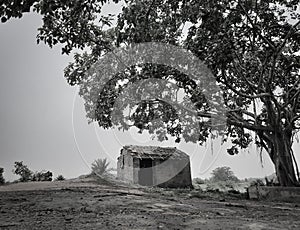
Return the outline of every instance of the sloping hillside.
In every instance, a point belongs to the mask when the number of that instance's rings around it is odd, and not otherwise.
[[[300,209],[297,204],[257,202],[230,197],[208,196],[197,191],[183,190],[153,189],[138,187],[130,187],[120,183],[92,178],[82,178],[57,182],[38,182],[14,184],[0,187],[0,229],[193,229],[197,228],[202,229],[300,229]]]

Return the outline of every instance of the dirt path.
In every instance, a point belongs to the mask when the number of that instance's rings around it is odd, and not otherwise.
[[[0,229],[300,229],[300,209],[297,204],[258,202],[244,200],[230,199],[220,202],[218,197],[212,198],[199,198],[191,196],[188,192],[179,193],[173,190],[156,190],[152,191],[139,188],[127,188],[123,186],[100,185],[90,180],[72,180],[74,181],[22,184],[0,187]]]

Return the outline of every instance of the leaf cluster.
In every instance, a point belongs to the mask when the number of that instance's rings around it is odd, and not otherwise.
[[[107,158],[103,158],[105,159],[98,159],[93,162],[91,166],[92,171],[92,175],[96,175],[101,176],[114,169],[110,168],[109,167],[110,162],[108,162]]]

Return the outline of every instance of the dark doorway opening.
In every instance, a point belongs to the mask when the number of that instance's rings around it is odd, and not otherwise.
[[[140,162],[139,179],[139,184],[141,185],[152,186],[153,184],[153,172],[152,168],[153,164],[153,160],[151,159],[141,159]]]

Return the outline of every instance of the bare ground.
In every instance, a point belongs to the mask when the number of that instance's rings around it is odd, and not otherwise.
[[[0,187],[0,229],[281,229],[300,229],[300,204],[292,203],[276,203],[264,201],[251,201],[241,198],[219,194],[209,195],[195,191],[153,189],[137,187],[131,187],[118,183],[109,183],[89,178],[84,179],[77,179],[60,182],[35,182],[14,184]]]

